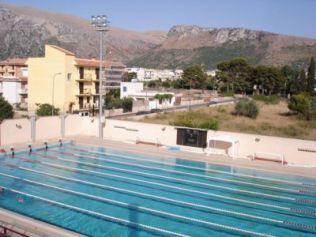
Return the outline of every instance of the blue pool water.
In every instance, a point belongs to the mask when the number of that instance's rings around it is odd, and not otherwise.
[[[26,152],[18,152],[14,158],[7,156],[0,157],[0,207],[74,231],[89,236],[128,236],[132,237],[159,236],[316,236],[316,180],[307,178],[260,171],[186,160],[177,157],[171,158],[155,157],[101,148],[70,144],[60,147],[50,147],[46,152],[43,148],[30,154]]]

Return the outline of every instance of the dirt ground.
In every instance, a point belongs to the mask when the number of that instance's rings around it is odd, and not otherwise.
[[[287,103],[282,100],[279,104],[273,105],[268,105],[261,102],[256,102],[260,108],[260,112],[256,120],[245,117],[233,115],[234,105],[226,105],[208,108],[198,109],[201,112],[206,116],[216,118],[219,122],[219,130],[223,131],[227,131],[247,133],[266,135],[285,137],[296,138],[311,140],[316,140],[316,121],[306,121],[298,119],[295,115],[290,115],[287,107]],[[164,124],[170,124],[180,114],[186,112],[172,112],[168,113],[163,113],[152,116],[146,116],[137,120],[142,122]],[[135,118],[127,118],[130,120],[136,120]]]

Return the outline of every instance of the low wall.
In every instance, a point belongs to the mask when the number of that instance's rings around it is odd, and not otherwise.
[[[237,157],[250,159],[255,153],[264,158],[280,158],[284,156],[285,161],[291,164],[296,164],[310,166],[316,166],[316,152],[309,152],[316,149],[316,141],[309,141],[297,139],[292,139],[276,137],[237,133],[218,131],[208,131],[208,139],[214,136],[226,135],[231,137],[238,141],[236,145]],[[176,146],[177,131],[174,127],[166,125],[149,124],[145,123],[125,121],[115,120],[107,120],[107,123],[104,129],[104,138],[128,142],[134,142],[138,140],[146,142],[164,144],[162,145]],[[182,147],[183,149],[199,151],[202,152],[202,149],[186,147]]]
[[[16,143],[29,142],[31,141],[31,124],[29,120],[27,119],[13,119],[11,120],[4,120],[0,125],[0,145],[8,145]]]

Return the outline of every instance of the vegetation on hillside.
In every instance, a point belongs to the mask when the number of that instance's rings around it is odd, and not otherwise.
[[[267,104],[258,100],[257,104],[260,109],[260,112],[255,120],[244,116],[238,116],[234,115],[235,107],[234,105],[225,105],[217,107],[206,108],[194,110],[191,113],[196,115],[196,119],[202,118],[217,120],[218,122],[218,130],[225,131],[247,133],[274,136],[287,137],[314,140],[316,140],[316,120],[301,120],[297,115],[292,115],[287,107],[287,101],[282,100],[277,104]],[[138,117],[137,121],[159,124],[166,124],[175,125],[178,117],[183,117],[187,112],[180,111],[176,112],[161,113],[154,116],[146,116],[140,119]],[[183,126],[180,122],[178,126]],[[186,123],[182,123],[187,125]]]

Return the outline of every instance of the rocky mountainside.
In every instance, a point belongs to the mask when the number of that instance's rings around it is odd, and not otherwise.
[[[205,67],[210,69],[215,68],[217,63],[224,60],[228,60],[234,57],[245,57],[252,63],[257,64],[257,63],[278,65],[291,64],[303,64],[307,62],[311,56],[316,56],[316,40],[314,39],[283,35],[261,31],[250,30],[241,28],[204,28],[196,26],[187,26],[179,25],[171,28],[162,44],[156,47],[140,57],[133,59],[129,65],[139,65],[147,67],[172,68],[182,68],[193,63],[203,64]]]
[[[316,40],[306,38],[282,35],[273,33],[237,28],[204,28],[196,26],[188,26],[180,25],[172,27],[168,32],[153,31],[145,32],[138,32],[111,27],[106,36],[107,59],[120,60],[130,66],[137,66],[159,68],[182,68],[193,63],[202,64],[209,69],[215,68],[218,62],[236,57],[246,57],[250,63],[258,64],[258,63],[278,65],[291,64],[305,64],[311,56],[316,56]],[[99,39],[96,32],[87,20],[79,17],[64,14],[48,12],[28,7],[19,7],[0,3],[0,60],[12,57],[42,56],[45,43],[55,44],[73,52],[79,57],[98,57]]]
[[[28,7],[20,7],[4,4],[0,4],[0,59],[5,59],[9,57],[19,57],[38,56],[43,55],[44,43],[56,44],[73,52],[79,57],[98,57],[99,38],[96,32],[87,20],[79,17],[64,14],[47,12]],[[139,56],[161,43],[166,37],[166,32],[138,32],[114,28],[110,28],[106,36],[107,57],[111,59],[116,59],[126,62],[136,56]]]

